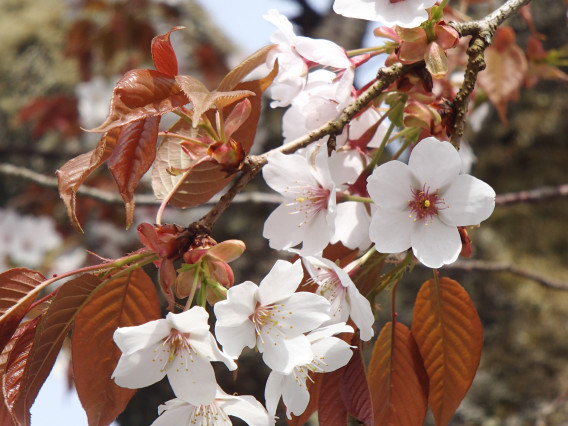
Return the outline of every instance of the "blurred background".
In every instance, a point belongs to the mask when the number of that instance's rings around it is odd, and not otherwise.
[[[146,203],[138,202],[133,227],[124,230],[124,209],[109,172],[103,166],[86,181],[87,186],[117,195],[108,201],[80,195],[77,212],[86,234],[79,234],[71,227],[55,185],[55,171],[70,159],[94,148],[99,136],[82,131],[103,123],[114,84],[127,69],[152,67],[150,44],[153,37],[181,24],[187,28],[171,35],[182,73],[197,77],[212,89],[229,69],[253,51],[268,43],[274,27],[261,18],[270,8],[277,8],[295,23],[297,34],[330,39],[348,49],[373,44],[372,27],[362,21],[346,19],[331,12],[332,0],[42,0],[0,0],[0,271],[19,266],[39,270],[47,276],[97,262],[95,255],[114,258],[139,248],[135,227],[142,222],[153,223],[157,208],[148,179],[142,182],[137,193],[148,195]],[[500,207],[483,226],[470,232],[475,259],[519,267],[546,279],[541,282],[504,272],[458,269],[441,271],[460,282],[471,295],[484,325],[485,343],[480,368],[471,389],[451,424],[456,425],[568,425],[568,290],[550,289],[545,280],[568,287],[568,199],[555,198],[539,203],[523,203]],[[507,126],[487,101],[475,116],[465,135],[474,153],[473,174],[492,185],[498,194],[568,183],[568,95],[566,82],[541,79],[536,85],[522,90],[519,99],[509,105]],[[264,221],[274,206],[266,202],[232,205],[212,232],[215,239],[239,238],[246,242],[247,252],[233,265],[236,283],[248,280],[259,282],[277,257],[261,236]],[[68,354],[64,351],[32,410],[32,425],[87,425],[73,388]],[[532,18],[546,50],[563,48],[568,42],[565,0],[535,0],[532,4]],[[173,397],[166,381],[139,391],[116,424],[125,425],[149,425],[157,415],[157,406]],[[219,380],[226,391],[252,394],[263,402],[264,383],[268,373],[253,353],[241,360],[237,378],[219,373]],[[431,273],[418,267],[400,284],[397,309],[400,320],[410,325],[413,301],[420,285]],[[281,144],[281,111],[266,108],[253,150],[261,150]],[[167,209],[163,221],[185,225],[199,218],[207,210],[205,206],[184,211]],[[477,0],[451,3],[474,17],[482,17],[502,2]],[[529,36],[528,23],[517,16],[508,23],[515,29],[519,46],[524,47]],[[384,308],[378,313],[377,330],[390,318],[389,295],[383,295],[376,302]],[[375,74],[379,63],[374,61],[358,74],[359,87]],[[266,190],[261,179],[253,180],[250,190]]]

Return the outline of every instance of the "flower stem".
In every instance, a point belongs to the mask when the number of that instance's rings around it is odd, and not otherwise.
[[[377,165],[382,155],[392,133],[394,129],[395,125],[392,121],[379,147],[375,153],[371,162],[367,165],[366,170],[370,175],[374,169]]]

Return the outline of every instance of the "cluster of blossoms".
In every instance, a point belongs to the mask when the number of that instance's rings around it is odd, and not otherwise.
[[[400,253],[411,249],[414,256],[427,267],[437,268],[455,261],[462,250],[461,227],[477,225],[493,212],[495,193],[489,185],[463,172],[458,151],[447,141],[435,111],[443,99],[416,89],[424,82],[412,74],[405,83],[393,83],[384,100],[390,111],[403,110],[404,123],[420,123],[404,139],[403,146],[413,146],[407,162],[393,160],[376,167],[395,127],[402,125],[377,105],[369,105],[338,134],[331,155],[326,137],[293,154],[271,153],[263,170],[264,180],[285,199],[266,220],[263,234],[273,249],[288,250],[299,257],[294,263],[279,260],[258,286],[249,280],[235,286],[232,269],[226,264],[243,253],[245,245],[235,239],[218,244],[209,237],[186,236],[183,229],[142,225],[138,231],[145,246],[158,254],[161,282],[173,310],[174,296],[188,299],[184,312],[138,326],[118,329],[113,337],[123,354],[112,376],[120,386],[131,388],[145,387],[167,376],[177,398],[160,407],[155,425],[186,424],[230,424],[229,415],[239,416],[250,425],[273,424],[280,399],[285,403],[288,417],[304,413],[310,398],[308,384],[314,375],[334,371],[346,365],[352,357],[351,337],[356,331],[364,342],[372,339],[374,316],[370,301],[361,293],[351,278],[361,263],[361,257],[343,268],[323,254],[326,247],[338,243],[358,254],[375,250],[381,253]],[[372,55],[349,55],[343,48],[329,41],[297,36],[289,20],[274,10],[264,17],[278,28],[271,40],[277,45],[268,56],[269,65],[277,58],[280,68],[272,86],[273,107],[289,107],[283,117],[283,134],[285,143],[302,136],[336,118],[358,94],[354,86],[355,69]],[[392,26],[377,33],[393,40],[385,51],[407,64],[425,60],[428,71],[436,78],[448,72],[444,50],[454,46],[458,37],[438,20],[415,28],[430,17],[427,10],[436,0],[377,1],[373,0],[335,0],[334,11],[347,16],[373,20]],[[211,362],[220,361],[233,371],[245,347],[256,348],[271,371],[265,390],[266,409],[252,396],[229,396],[218,386]],[[207,310],[199,306],[191,307],[198,289],[197,304],[213,306],[216,319],[215,336],[209,331]],[[303,280],[316,285],[314,293],[300,288]],[[184,263],[176,272],[173,262],[182,259]]]

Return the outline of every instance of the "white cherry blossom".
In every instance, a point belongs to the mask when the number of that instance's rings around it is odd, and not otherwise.
[[[307,373],[324,373],[336,370],[346,365],[352,356],[351,347],[344,341],[332,335],[353,332],[352,328],[342,323],[320,328],[313,331],[306,336],[310,343],[313,353],[313,357],[310,362],[297,366],[288,374],[271,371],[266,384],[265,393],[266,405],[270,415],[274,417],[280,396],[286,406],[288,419],[293,414],[298,416],[304,412],[309,402],[310,396],[305,380],[310,380]]]
[[[354,78],[354,66],[343,48],[328,40],[305,37],[295,35],[292,25],[284,15],[280,14],[277,10],[271,9],[263,18],[275,25],[278,29],[271,37],[271,41],[278,46],[267,56],[267,63],[270,67],[277,57],[279,65],[279,72],[271,86],[271,95],[274,100],[271,104],[272,107],[289,105],[305,86],[309,67],[309,63],[322,65],[338,71],[337,96],[342,98],[349,96]]]
[[[412,28],[418,26],[424,21],[428,19],[428,14],[426,9],[434,5],[437,0],[335,0],[333,6],[333,10],[337,13],[346,17],[355,18],[378,22],[386,26],[391,26],[398,25],[402,27]]]
[[[279,259],[269,273],[261,282],[259,286],[249,281],[232,287],[227,291],[227,300],[216,303],[214,309],[217,318],[215,333],[225,352],[236,359],[246,346],[252,348],[256,346],[263,355],[263,360],[271,369],[287,374],[296,366],[308,363],[313,357],[308,339],[302,334],[314,329],[330,319],[329,313],[330,305],[326,299],[313,293],[296,291],[303,277],[303,272],[300,259],[293,264]]]
[[[328,165],[327,150],[325,146],[313,145],[303,153],[297,153],[286,155],[276,151],[268,157],[268,163],[263,169],[263,176],[266,182],[270,187],[284,196],[284,202],[273,211],[267,219],[264,226],[263,236],[268,239],[270,247],[277,249],[287,249],[302,243],[301,253],[309,255],[319,253],[326,247],[334,233],[334,223],[336,211],[336,189]]]
[[[488,184],[470,175],[460,174],[461,160],[457,151],[450,143],[430,137],[423,140],[416,145],[410,156],[408,165],[396,160],[388,162],[378,167],[368,179],[368,191],[377,208],[373,214],[370,229],[370,237],[379,252],[388,253],[396,253],[404,251],[411,247],[415,256],[427,267],[437,268],[455,261],[460,253],[462,244],[457,227],[476,225],[490,216],[493,211],[495,203],[495,192]]]
[[[195,405],[178,398],[173,399],[158,407],[159,417],[153,422],[151,426],[179,426],[198,425],[207,426],[211,425],[222,426],[228,426],[233,424],[228,416],[234,416],[242,419],[250,426],[267,426],[271,424],[270,418],[265,408],[252,396],[236,396],[227,394],[217,387],[215,398],[210,404]]]
[[[363,341],[367,341],[371,339],[374,334],[373,325],[375,320],[370,303],[359,291],[354,283],[351,279],[346,271],[328,259],[319,257],[308,256],[303,258],[304,264],[314,283],[318,284],[318,289],[315,293],[321,295],[330,301],[331,305],[330,313],[331,315],[331,320],[323,324],[346,322],[349,316],[360,330],[360,336]]]
[[[232,359],[220,351],[213,335],[209,332],[208,313],[201,307],[197,306],[180,314],[168,313],[166,318],[153,321],[138,326],[118,328],[112,338],[123,353],[112,375],[116,383],[120,386],[133,389],[148,386],[160,380],[167,374],[171,386],[177,396],[194,405],[208,405],[215,399],[217,385],[211,361],[220,361],[225,363],[230,370],[237,369],[236,365]]]

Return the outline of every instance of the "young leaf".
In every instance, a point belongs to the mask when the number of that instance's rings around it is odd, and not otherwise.
[[[136,121],[128,124],[120,128],[120,133],[116,142],[116,146],[108,160],[108,166],[117,184],[120,193],[125,203],[127,215],[126,225],[128,229],[132,223],[134,210],[134,202],[133,200],[134,192],[140,180],[153,163],[156,155],[156,143],[160,118],[158,117],[149,117],[149,118]]]
[[[78,395],[87,414],[90,426],[105,426],[112,422],[124,408],[136,390],[119,387],[111,380],[111,376],[121,355],[120,351],[113,341],[113,333],[119,327],[139,325],[161,317],[157,294],[153,282],[142,269],[137,269],[128,275],[111,280],[93,296],[75,318],[72,336],[72,357],[74,378]]]
[[[217,91],[210,92],[200,81],[190,76],[176,76],[176,81],[193,104],[193,127],[197,126],[202,115],[211,108],[215,108],[219,110],[246,97],[255,95],[253,92],[244,90],[226,91],[225,92]]]
[[[220,92],[224,91],[233,90],[237,84],[241,82],[248,74],[258,67],[266,62],[266,59],[270,51],[278,45],[273,44],[272,45],[268,45],[261,48],[249,56],[242,62],[228,73],[223,79],[216,90]]]
[[[75,278],[61,286],[48,309],[38,324],[32,346],[30,350],[22,377],[21,388],[13,404],[12,414],[22,424],[29,426],[29,410],[38,394],[40,389],[50,372],[68,331],[75,316],[88,299],[92,292],[97,288],[101,281],[93,275],[86,274]]]
[[[365,424],[369,426],[373,425],[373,411],[371,403],[371,398],[361,351],[358,348],[354,353],[349,362],[344,368],[344,372],[340,389],[341,396],[346,408],[351,415]]]
[[[170,40],[171,33],[186,28],[182,26],[178,26],[170,29],[167,33],[159,35],[153,38],[151,47],[152,57],[156,70],[170,77],[174,78],[178,72],[178,66],[177,59]]]
[[[423,424],[428,406],[428,380],[417,345],[409,329],[404,325],[398,322],[393,323],[388,321],[381,331],[373,348],[373,352],[369,366],[368,379],[371,392],[375,424],[380,425],[412,426]]]
[[[26,313],[36,297],[41,285],[46,279],[41,273],[31,270],[23,268],[17,268],[6,271],[0,274],[0,348],[4,348],[6,344],[11,338],[18,325]]]
[[[503,123],[507,123],[506,111],[509,102],[518,98],[520,88],[523,83],[528,66],[524,51],[515,43],[515,34],[513,29],[509,27],[502,27],[497,29],[494,44],[486,49],[485,54],[486,69],[478,74],[478,82],[496,108]]]
[[[188,99],[175,79],[158,71],[144,69],[130,70],[122,77],[114,88],[111,100],[109,115],[102,125],[89,131],[94,132],[106,132],[114,128],[123,126],[131,122],[145,118],[162,115],[188,103]]]
[[[83,232],[76,214],[76,194],[79,188],[88,176],[108,159],[112,153],[116,145],[117,139],[121,131],[120,127],[103,134],[96,148],[92,151],[80,155],[70,160],[57,171],[58,185],[60,196],[65,204],[68,215],[72,224],[79,232]]]
[[[429,403],[435,418],[437,425],[447,425],[471,385],[479,363],[483,342],[482,325],[474,306],[466,291],[456,281],[443,277],[437,280],[433,279],[425,282],[418,293],[413,312],[412,333],[420,351],[429,379]]]
[[[25,368],[30,350],[32,346],[37,325],[42,317],[39,316],[34,319],[21,324],[16,331],[13,337],[2,353],[0,362],[2,373],[2,389],[4,397],[2,405],[7,413],[11,413],[13,410],[14,403],[20,391],[23,373]],[[10,417],[10,422],[1,424],[7,424],[20,423],[16,417]],[[29,413],[27,413],[27,420],[29,423]]]

